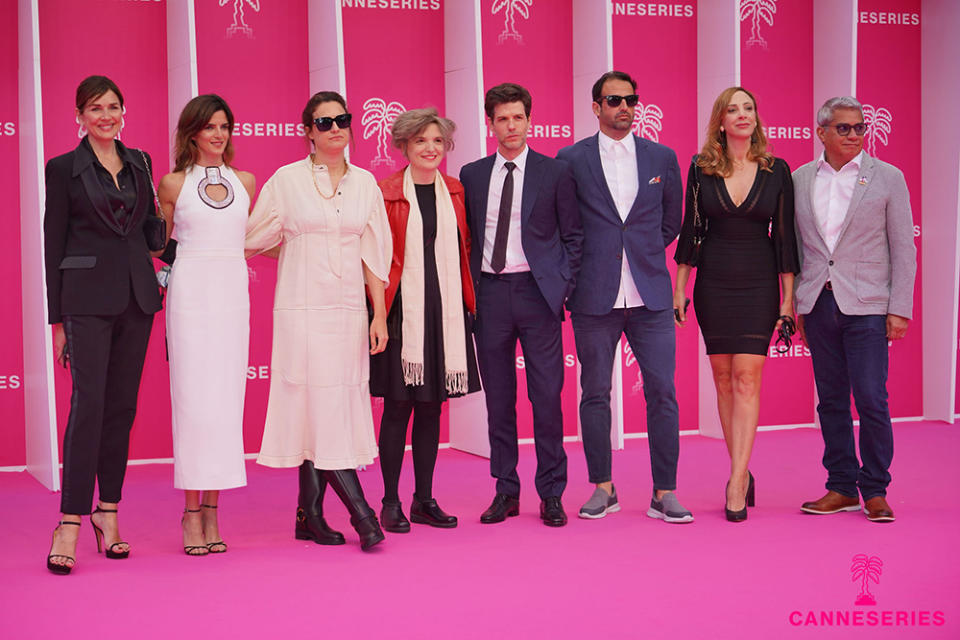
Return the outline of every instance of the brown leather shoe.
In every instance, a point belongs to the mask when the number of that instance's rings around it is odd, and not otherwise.
[[[864,505],[865,514],[867,519],[872,522],[891,522],[895,521],[894,513],[888,504],[884,496],[877,496],[867,500]]]
[[[833,514],[846,511],[855,511],[860,510],[860,503],[858,497],[848,497],[831,490],[827,492],[825,496],[816,501],[803,503],[801,507],[801,511],[812,514],[821,515]]]

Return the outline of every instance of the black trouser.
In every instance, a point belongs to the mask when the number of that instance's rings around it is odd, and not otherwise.
[[[440,424],[442,402],[400,401],[385,399],[378,442],[381,466],[384,483],[384,502],[399,502],[398,486],[405,446],[407,427],[413,412],[413,428],[411,437],[415,482],[415,495],[422,500],[432,499],[432,479],[438,452]]]
[[[61,513],[83,515],[91,513],[95,481],[99,487],[99,497],[102,502],[119,503],[127,463],[130,433],[136,412],[139,386],[154,315],[142,312],[132,292],[126,311],[114,316],[74,315],[63,319],[73,383],[69,418],[64,437]]]

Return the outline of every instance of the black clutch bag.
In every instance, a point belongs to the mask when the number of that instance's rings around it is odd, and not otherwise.
[[[156,215],[150,215],[146,216],[143,226],[143,230],[147,246],[150,251],[158,251],[163,250],[166,244],[166,220],[162,215],[160,205],[152,176],[152,168],[144,152],[140,150],[141,155],[145,165],[148,170],[150,184],[154,198]]]

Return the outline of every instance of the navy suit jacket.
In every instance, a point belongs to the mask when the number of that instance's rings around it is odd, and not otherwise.
[[[635,143],[638,175],[638,193],[626,220],[621,219],[603,173],[597,134],[562,149],[557,156],[571,167],[577,185],[577,194],[584,233],[583,259],[576,287],[567,304],[571,311],[600,316],[611,311],[616,300],[621,278],[622,252],[625,251],[632,276],[645,306],[654,311],[672,308],[672,283],[666,264],[665,249],[678,235],[682,220],[682,187],[677,157],[672,149],[631,134]]]
[[[562,318],[564,302],[574,289],[580,265],[583,235],[577,203],[576,188],[570,169],[566,164],[530,149],[527,156],[521,204],[521,242],[524,254],[541,293],[552,311]],[[470,263],[475,288],[479,287],[484,243],[490,181],[495,161],[495,154],[462,166],[459,178],[464,187],[467,222],[472,236]]]

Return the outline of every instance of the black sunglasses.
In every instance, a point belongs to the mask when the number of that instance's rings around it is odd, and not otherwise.
[[[351,127],[352,114],[348,113],[344,113],[335,117],[325,117],[315,118],[313,121],[314,125],[319,132],[325,132],[331,130],[334,123],[335,123],[339,129],[345,129]]]
[[[852,125],[846,123],[837,125],[824,125],[824,127],[832,127],[836,129],[839,136],[847,136],[852,131],[858,136],[864,135],[868,127],[866,123],[861,123],[863,122]]]
[[[614,108],[618,107],[623,100],[625,100],[628,107],[635,107],[639,100],[639,96],[635,94],[623,96],[617,95],[607,95],[601,96],[601,99],[597,102],[605,101],[609,107]]]

